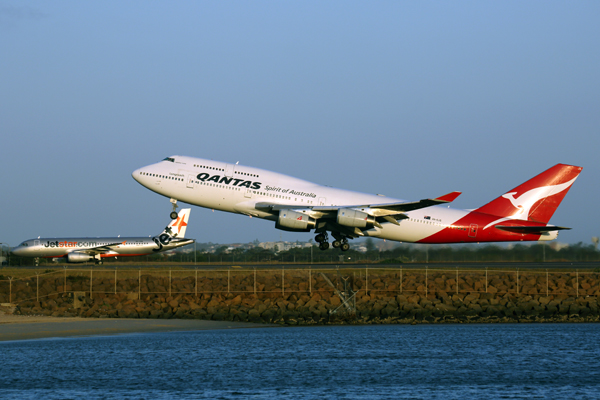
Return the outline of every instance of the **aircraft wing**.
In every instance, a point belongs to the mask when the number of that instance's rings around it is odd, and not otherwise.
[[[111,243],[104,245],[90,248],[86,249],[77,250],[78,253],[85,253],[91,255],[102,254],[114,251],[114,248],[125,243],[126,242],[114,242],[116,243]]]
[[[312,209],[315,211],[324,211],[331,209],[336,211],[341,208],[364,208],[367,213],[373,216],[380,216],[393,215],[441,204],[452,202],[454,200],[462,193],[460,192],[454,192],[432,199],[425,199],[414,202],[390,203],[363,205],[336,207],[331,207],[317,206]]]
[[[385,217],[432,206],[451,202],[459,196],[462,192],[454,192],[432,199],[425,199],[414,202],[388,203],[338,206],[305,206],[277,204],[262,202],[255,205],[256,209],[267,209],[273,211],[278,211],[284,209],[305,209],[320,213],[324,216],[337,211],[343,208],[356,209],[361,209],[366,213],[375,217]],[[384,218],[389,221],[394,218]]]

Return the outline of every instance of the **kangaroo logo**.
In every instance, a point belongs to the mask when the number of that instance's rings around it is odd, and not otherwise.
[[[561,184],[549,186],[545,186],[531,189],[517,197],[514,196],[518,193],[516,192],[510,192],[501,196],[510,201],[513,206],[516,210],[512,215],[498,219],[485,226],[484,229],[496,224],[496,223],[508,220],[528,220],[530,215],[531,209],[535,203],[536,203],[540,200],[559,193],[569,188],[574,182],[577,179],[575,178],[567,182]]]

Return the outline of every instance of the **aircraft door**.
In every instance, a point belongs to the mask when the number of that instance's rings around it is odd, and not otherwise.
[[[235,165],[231,164],[226,164],[225,172],[225,176],[229,178],[230,178],[233,176]]]
[[[470,226],[468,236],[474,238],[475,238],[477,234],[478,226],[477,224],[470,224]]]
[[[320,206],[324,206],[326,201],[326,198],[322,197],[320,197],[319,200],[319,204]]]
[[[248,188],[245,193],[245,197],[248,198],[252,198],[252,193],[251,189]]]
[[[192,174],[188,174],[187,182],[186,186],[188,187],[186,188],[194,188],[195,176]]]
[[[34,251],[40,251],[41,249],[41,247],[40,240],[34,240]]]

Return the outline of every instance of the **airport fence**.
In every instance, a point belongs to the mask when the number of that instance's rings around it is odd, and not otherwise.
[[[391,296],[416,294],[438,296],[459,294],[488,293],[499,295],[566,295],[571,297],[590,296],[600,296],[600,273],[588,271],[508,270],[415,269],[401,268],[394,269],[387,268],[341,269],[268,269],[186,270],[171,269],[167,270],[99,269],[73,269],[69,268],[18,278],[0,277],[0,303],[17,304],[24,301],[39,301],[45,298],[68,293],[83,292],[90,297],[123,294],[139,299],[151,295],[172,296],[184,295],[199,296],[209,294],[235,294],[283,296],[295,293],[312,294],[316,292],[382,294]]]

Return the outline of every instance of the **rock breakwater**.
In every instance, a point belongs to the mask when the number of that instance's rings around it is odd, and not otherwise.
[[[600,274],[591,272],[493,271],[375,270],[341,271],[248,271],[240,272],[222,271],[210,274],[203,271],[151,274],[117,272],[89,273],[39,276],[9,281],[0,281],[0,302],[10,302],[16,305],[15,313],[27,315],[77,316],[93,318],[117,317],[130,318],[192,318],[227,321],[258,322],[300,325],[335,323],[369,324],[374,323],[517,322],[600,321]]]

